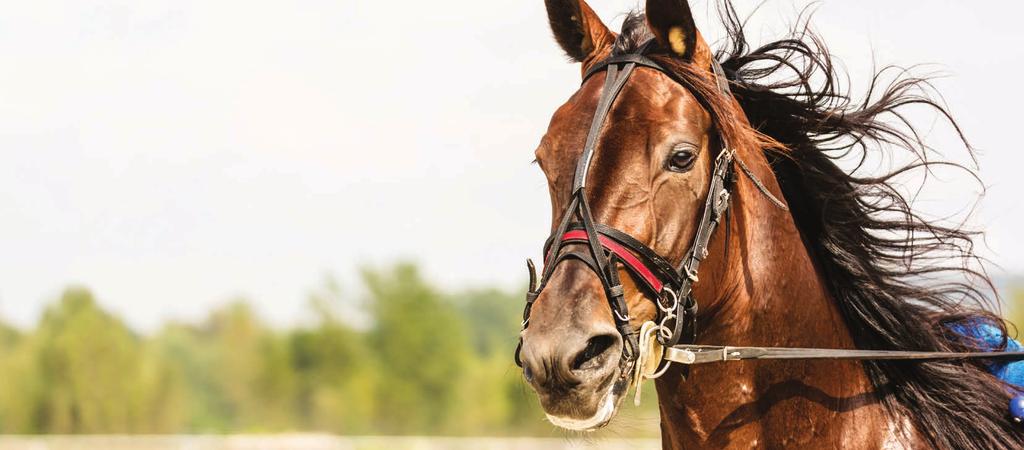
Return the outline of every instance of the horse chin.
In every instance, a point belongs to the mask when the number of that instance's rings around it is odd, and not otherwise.
[[[630,383],[627,377],[620,377],[617,381],[611,384],[602,397],[595,412],[591,417],[583,419],[569,418],[547,414],[547,418],[553,425],[570,431],[589,432],[598,430],[608,425],[616,415],[626,395]]]

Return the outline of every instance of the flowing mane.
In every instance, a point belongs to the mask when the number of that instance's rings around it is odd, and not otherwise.
[[[1006,336],[1006,325],[994,311],[998,310],[997,295],[974,250],[976,233],[925,218],[913,210],[911,202],[898,188],[896,177],[942,165],[959,168],[974,176],[970,169],[954,163],[930,159],[934,152],[903,114],[907,106],[931,107],[955,129],[967,153],[974,153],[953,117],[937,99],[927,79],[914,77],[895,67],[878,71],[862,101],[853,100],[822,40],[808,28],[806,17],[787,37],[756,48],[749,47],[740,18],[727,0],[721,14],[728,36],[717,56],[732,82],[732,90],[751,126],[719,123],[720,130],[729,141],[761,142],[805,242],[858,347],[867,349],[938,351],[993,351],[992,347],[952,331],[958,327],[993,326]],[[923,363],[872,361],[863,363],[882,403],[894,417],[905,418],[935,447],[970,449],[1017,448],[1024,439],[1024,431],[1012,425],[1006,414],[1010,388],[988,373],[982,362],[942,361]],[[736,119],[716,97],[713,85],[685,64],[670,64],[720,122]],[[912,161],[887,173],[866,177],[838,166],[838,159],[868,160],[907,151]],[[642,14],[629,15],[613,49],[620,54],[632,51],[651,37]],[[894,82],[884,82],[890,72],[896,75]]]

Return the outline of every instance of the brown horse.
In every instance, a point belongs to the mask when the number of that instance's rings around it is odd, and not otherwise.
[[[723,15],[731,46],[715,55],[697,31],[686,0],[648,0],[646,15],[630,14],[619,34],[611,32],[583,0],[546,0],[555,39],[584,72],[607,57],[642,52],[672,73],[637,66],[597,131],[586,195],[594,221],[628,234],[668,260],[679,263],[695,240],[716,159],[726,142],[745,169],[732,186],[731,213],[711,239],[708,254],[692,292],[701,305],[696,316],[699,344],[938,351],[990,350],[949,330],[957,323],[985,323],[1006,331],[986,299],[992,284],[973,268],[972,233],[924,221],[892,185],[892,175],[929,166],[926,145],[905,121],[883,122],[886,115],[899,119],[900,106],[925,104],[950,117],[939,105],[917,91],[927,81],[905,77],[879,89],[879,100],[858,106],[839,90],[829,52],[806,30],[754,50],[749,49],[733,7],[726,1]],[[1007,417],[1008,390],[980,364],[961,361],[895,362],[758,361],[698,366],[685,373],[676,365],[657,381],[664,448],[1020,448],[1024,435]],[[542,292],[533,300],[528,323],[521,336],[524,372],[552,423],[573,430],[596,429],[611,421],[633,376],[623,361],[624,338],[609,304],[605,283],[583,259],[569,259],[553,268]],[[555,114],[535,156],[547,178],[556,222],[572,203],[574,177],[609,73],[595,72]],[[836,165],[836,157],[883,155],[894,149],[910,150],[919,160],[892,173],[874,177],[858,177]],[[632,272],[618,266],[631,329],[656,318],[657,306]],[[716,58],[728,76],[731,94],[722,93],[715,71]]]

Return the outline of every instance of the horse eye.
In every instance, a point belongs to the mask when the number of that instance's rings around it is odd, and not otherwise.
[[[668,170],[679,172],[684,172],[691,169],[696,159],[696,156],[692,150],[679,150],[671,155],[667,163]]]

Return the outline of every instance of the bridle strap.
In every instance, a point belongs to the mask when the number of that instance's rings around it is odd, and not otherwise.
[[[640,54],[626,54],[613,56],[595,64],[584,74],[583,80],[584,84],[590,77],[615,65],[622,64],[632,64],[636,66],[642,66],[651,68],[664,73],[669,73],[664,67],[655,61],[647,57]]]
[[[633,274],[637,277],[650,292],[656,293],[660,293],[665,285],[656,273],[636,255],[631,250],[602,233],[599,236],[600,243],[604,249],[614,256]],[[567,244],[589,242],[589,238],[588,233],[584,230],[574,230],[566,233],[562,238],[563,242]]]
[[[602,224],[595,224],[595,228],[599,236],[599,241],[606,250],[620,257],[627,266],[635,266],[637,275],[645,278],[644,282],[651,290],[651,294],[659,294],[666,286],[676,291],[681,285],[681,280],[673,265],[644,244],[628,234]],[[586,230],[582,223],[575,222],[570,224],[566,231],[561,236],[562,244],[577,243],[589,243],[589,238]],[[555,236],[551,236],[545,244],[543,254],[548,255],[551,250]],[[653,280],[645,279],[653,276]]]
[[[718,61],[714,58],[712,58],[712,70],[716,77],[716,79],[719,89],[725,94],[731,96],[732,92],[729,84],[729,80],[724,69]]]
[[[586,187],[587,177],[597,143],[609,112],[615,100],[625,85],[637,64],[629,61],[622,69],[621,74],[617,64],[605,65],[607,72],[604,87],[588,135],[584,150],[575,172],[574,183],[572,191],[575,193]]]
[[[663,345],[670,346],[686,343],[684,338],[691,343],[696,340],[696,303],[692,292],[693,284],[698,281],[698,273],[700,265],[707,256],[711,238],[729,205],[733,157],[732,151],[724,147],[716,160],[708,195],[706,199],[701,220],[692,247],[678,269],[681,279],[681,286],[676,295],[678,300],[691,310],[689,314],[677,315],[671,336],[659,336]]]

